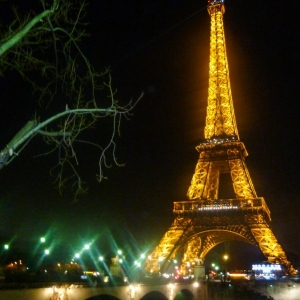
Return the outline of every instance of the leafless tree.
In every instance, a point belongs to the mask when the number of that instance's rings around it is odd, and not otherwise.
[[[116,97],[116,92],[113,88],[109,69],[97,73],[88,59],[83,52],[80,44],[86,36],[84,19],[87,5],[84,0],[52,0],[51,4],[43,0],[39,0],[40,12],[36,13],[32,10],[24,16],[14,7],[14,21],[6,26],[2,24],[1,28],[0,51],[0,76],[5,76],[6,72],[16,72],[32,86],[34,94],[37,95],[37,104],[39,109],[43,109],[43,115],[36,113],[31,120],[25,120],[26,125],[0,150],[0,169],[8,165],[15,159],[34,137],[41,135],[50,148],[43,155],[58,153],[58,163],[50,170],[61,192],[66,183],[71,182],[76,196],[86,191],[86,187],[78,170],[79,163],[76,148],[77,144],[98,147],[99,153],[97,181],[101,181],[105,176],[103,170],[107,167],[106,156],[110,153],[115,164],[119,165],[115,156],[116,136],[119,132],[121,120],[130,116],[133,109],[142,95],[135,100],[131,100],[125,105],[120,105]],[[88,129],[95,128],[99,131],[103,130],[103,126],[111,126],[109,139],[103,144],[100,133],[98,141],[85,140],[84,134]],[[109,120],[109,125],[102,120]]]

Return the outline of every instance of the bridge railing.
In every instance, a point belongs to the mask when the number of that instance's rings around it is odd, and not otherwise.
[[[239,199],[207,199],[203,200],[191,201],[192,200],[186,201],[174,202],[174,206],[173,211],[175,213],[195,212],[204,213],[210,211],[232,211],[237,210],[241,211],[256,210],[261,210],[265,212],[270,219],[270,211],[263,197],[257,197],[259,198]]]

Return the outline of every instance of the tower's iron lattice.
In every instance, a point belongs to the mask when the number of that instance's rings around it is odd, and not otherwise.
[[[208,10],[211,20],[208,102],[207,108],[206,123],[204,131],[205,141],[196,147],[199,157],[191,183],[187,193],[189,200],[181,202],[174,202],[174,211],[175,219],[171,226],[147,260],[146,270],[150,272],[159,272],[163,262],[174,259],[179,252],[183,250],[182,270],[186,266],[204,260],[205,256],[212,248],[221,243],[234,240],[247,242],[259,247],[269,262],[284,264],[290,274],[294,273],[294,269],[281,246],[278,242],[270,226],[271,219],[269,210],[264,198],[257,196],[244,159],[248,155],[244,145],[239,138],[234,111],[229,76],[229,72],[226,51],[223,18],[225,10],[223,0],[209,0]],[[218,199],[220,173],[230,173],[235,195],[235,199]]]

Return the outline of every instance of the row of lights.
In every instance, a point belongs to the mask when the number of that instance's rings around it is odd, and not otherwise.
[[[123,259],[119,257],[122,257],[122,250],[118,250],[117,253],[118,263],[122,264],[123,263]],[[81,254],[77,252],[78,253],[75,253],[73,261],[75,259],[80,259]],[[135,266],[140,267],[142,265],[140,261],[136,260],[134,263]],[[89,244],[85,244],[84,246],[84,250],[88,250],[90,249],[90,245]],[[45,249],[44,253],[46,254],[44,255],[48,255],[50,254],[50,250],[49,249]],[[45,243],[46,241],[47,240],[43,237],[41,237],[40,240],[41,243]],[[104,257],[102,256],[100,256],[98,257],[99,261],[103,262],[104,261]],[[9,245],[7,244],[5,244],[4,247],[5,250],[7,250],[9,249]],[[143,259],[145,258],[145,254],[141,254],[141,257],[139,258]],[[123,257],[125,257],[124,255]]]
[[[5,249],[3,250],[9,250],[10,247],[9,244],[4,244],[3,248]],[[50,253],[50,250],[49,249],[45,249],[44,253],[47,255],[51,254]],[[41,243],[45,243],[46,239],[43,237],[41,238],[40,239]]]
[[[43,245],[46,241],[46,238],[45,237],[41,237],[40,240],[40,241]],[[88,250],[90,249],[90,245],[89,244],[85,244],[84,246],[84,250]],[[4,250],[8,250],[10,248],[9,244],[5,244],[4,246]],[[49,249],[45,249],[44,253],[47,255],[51,254]],[[80,253],[76,253],[75,256],[75,258],[80,258]],[[104,257],[103,256],[99,256],[99,260],[102,261],[104,260]],[[122,251],[120,250],[117,251],[118,255],[122,255]],[[122,261],[122,259],[119,259],[120,264]],[[143,255],[142,255],[142,256],[146,257]]]
[[[141,262],[137,260],[135,262],[134,260],[134,265],[138,267],[141,267]],[[88,250],[90,249],[90,245],[89,244],[85,244],[84,246],[84,250]],[[50,254],[50,250],[49,249],[45,249],[45,252],[44,250],[45,255],[49,255]],[[45,243],[46,241],[45,237],[41,237],[40,240],[41,243]],[[120,256],[122,256],[122,251],[118,249],[117,254],[118,254],[117,257]],[[9,249],[9,244],[5,244],[4,247],[5,251]],[[76,253],[75,256],[76,260],[80,258],[80,253]],[[103,256],[99,256],[99,261],[104,261],[104,257]],[[220,268],[213,263],[212,266],[217,270]],[[228,255],[224,255],[223,258],[226,262],[228,258]],[[123,263],[123,259],[119,257],[118,261],[119,263]],[[162,256],[161,258],[160,256],[158,260],[160,264],[163,260]],[[141,259],[145,259],[145,254],[141,254]],[[177,264],[177,260],[172,261],[176,264]],[[148,259],[151,259],[151,256],[149,256]]]

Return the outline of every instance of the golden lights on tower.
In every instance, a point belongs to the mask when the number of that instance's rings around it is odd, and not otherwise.
[[[206,139],[210,139],[215,136],[238,137],[238,133],[236,123],[234,111],[229,76],[229,71],[226,50],[225,38],[223,20],[223,16],[225,9],[223,3],[208,6],[208,11],[211,18],[210,52],[209,75],[208,101],[206,121],[204,134]]]

